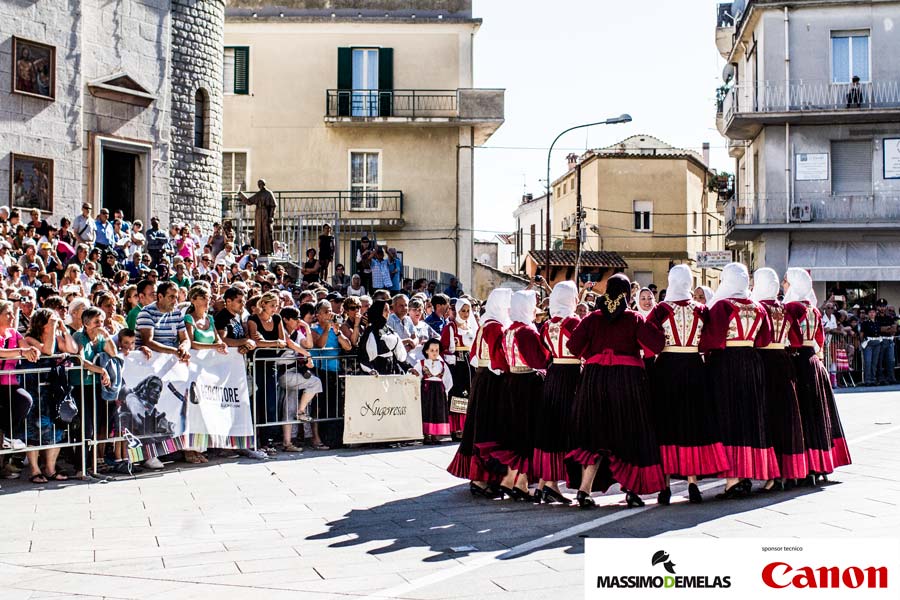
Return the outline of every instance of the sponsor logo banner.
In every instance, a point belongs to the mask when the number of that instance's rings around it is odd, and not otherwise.
[[[723,597],[738,599],[750,598],[779,599],[900,599],[900,539],[694,539],[661,537],[644,539],[609,539],[591,538],[585,540],[585,599],[592,600],[663,598],[669,600]]]

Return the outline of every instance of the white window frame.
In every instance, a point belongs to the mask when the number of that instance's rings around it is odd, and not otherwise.
[[[829,81],[831,85],[846,85],[851,83],[854,73],[852,73],[853,61],[852,39],[849,44],[849,66],[848,81],[835,81],[834,66],[834,38],[868,37],[868,42],[867,46],[868,50],[867,64],[868,79],[860,79],[861,84],[871,83],[872,79],[872,38],[870,29],[852,29],[850,30],[834,30],[830,31],[829,42],[829,61],[830,79]]]
[[[632,203],[633,210],[632,211],[632,225],[633,231],[646,232],[653,232],[653,201],[649,200],[633,200]],[[649,217],[649,227],[634,228],[634,216],[637,212],[642,214],[647,213]],[[638,210],[638,203],[644,203],[649,204],[651,210]],[[643,224],[643,217],[642,219],[642,226]]]
[[[347,157],[347,167],[348,185],[347,189],[351,192],[351,200],[348,210],[364,212],[381,210],[381,198],[379,194],[374,203],[364,202],[363,206],[354,207],[352,199],[353,184],[352,177],[352,155],[356,153],[377,154],[378,158],[378,181],[374,188],[364,187],[363,191],[381,191],[384,179],[383,164],[383,153],[381,149],[349,149]],[[360,184],[364,186],[369,186],[373,184]]]
[[[253,55],[254,57],[253,45],[249,43],[241,43],[229,44],[225,43],[223,50],[223,77],[222,81],[223,85],[223,95],[228,96],[234,96],[238,97],[245,96],[253,96],[253,87],[252,74],[253,70],[251,62]],[[237,48],[237,47],[246,48],[248,49],[247,81],[247,94],[235,94],[233,90],[233,82],[230,90],[225,87],[224,64],[224,54],[226,50]]]
[[[245,191],[250,189],[251,173],[251,150],[248,148],[227,148],[222,150],[223,160],[225,154],[230,153],[232,154],[241,153],[245,154],[246,158],[246,164],[244,186]],[[233,165],[232,166],[232,172],[234,172]]]
[[[378,87],[380,75],[380,48],[372,46],[351,47],[351,77],[355,77],[357,70],[352,68],[355,52],[363,52],[363,60],[362,77],[365,81],[365,87],[358,87],[353,81],[351,86],[354,90],[351,100],[351,116],[374,117],[379,116],[379,92]],[[376,64],[376,79],[374,83],[368,81],[368,64],[373,52]],[[361,106],[357,107],[357,102],[362,102]]]

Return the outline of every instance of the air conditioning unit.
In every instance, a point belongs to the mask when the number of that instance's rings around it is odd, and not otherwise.
[[[790,222],[809,222],[812,220],[811,211],[811,203],[808,201],[796,201],[791,204],[790,217]]]

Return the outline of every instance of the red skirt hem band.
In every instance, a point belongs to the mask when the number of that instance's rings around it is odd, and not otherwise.
[[[612,477],[623,488],[641,495],[659,492],[665,488],[665,476],[661,465],[639,466],[626,463],[611,454],[609,460],[609,467]],[[582,449],[578,449],[569,452],[565,459],[584,466],[590,466],[600,460],[602,454]]]
[[[724,477],[731,478],[754,479],[764,481],[777,478],[781,476],[776,455],[773,447],[759,448],[740,446],[731,446],[725,445],[725,450],[729,459],[730,466]]]
[[[423,422],[423,433],[427,435],[440,435],[445,436],[450,435],[450,425],[447,423],[427,423]]]
[[[684,477],[695,476],[722,477],[729,468],[729,461],[723,445],[719,442],[702,446],[688,446],[666,445],[660,446],[660,451],[663,469],[666,474]]]
[[[554,482],[558,481],[562,481],[566,479],[565,452],[545,452],[535,448],[532,459],[532,476],[537,479],[541,479]]]
[[[834,458],[834,463],[835,467],[845,466],[851,464],[852,462],[847,444],[845,438],[842,437],[833,439],[833,446],[832,451]]]
[[[809,470],[806,454],[783,454],[778,457],[780,468],[782,478],[789,479],[802,479],[808,476]]]
[[[450,413],[449,418],[449,425],[450,431],[455,432],[459,432],[463,431],[466,419],[466,414],[460,413]]]

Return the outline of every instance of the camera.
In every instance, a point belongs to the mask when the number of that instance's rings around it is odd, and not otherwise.
[[[343,316],[339,315],[335,315],[333,322],[339,326],[343,324],[344,320]]]

